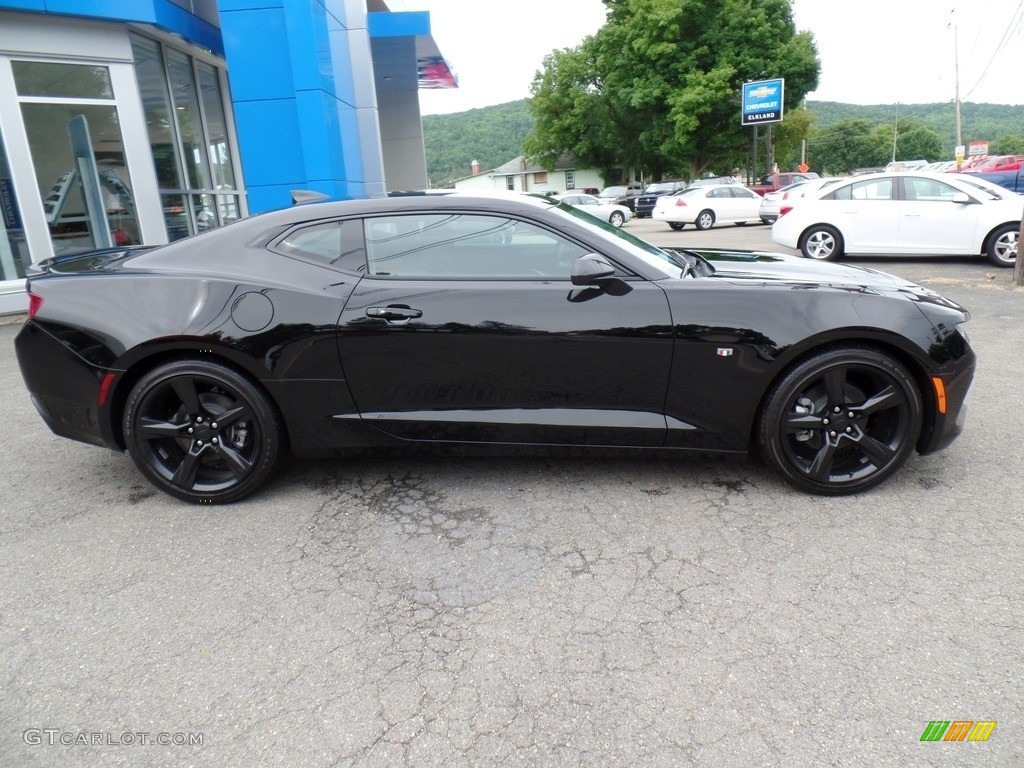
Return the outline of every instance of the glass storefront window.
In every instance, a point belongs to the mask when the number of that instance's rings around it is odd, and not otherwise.
[[[54,251],[57,255],[113,245],[139,244],[141,240],[120,125],[106,67],[19,61],[13,63],[24,125],[28,137],[32,160]]]
[[[102,99],[111,101],[114,97],[108,67],[71,64],[37,62],[15,61],[12,67],[18,93],[22,96]]]
[[[235,188],[233,167],[228,137],[228,132],[219,80],[216,70],[208,64],[197,63],[198,79],[203,108],[206,119],[208,155],[215,188],[219,190],[230,190]]]
[[[159,187],[163,190],[174,190],[184,188],[174,126],[174,114],[160,50],[156,42],[145,38],[133,37],[132,42],[137,80],[146,120],[149,142],[151,147]]]
[[[177,120],[184,153],[185,165],[190,188],[199,189],[210,188],[209,175],[206,168],[204,145],[202,137],[202,121],[196,89],[189,57],[173,49],[167,51],[168,70]]]
[[[20,214],[2,137],[0,137],[0,281],[17,279],[25,277],[25,266],[30,260]]]
[[[148,38],[133,34],[131,38],[138,80],[163,203],[164,216],[169,239],[174,240],[221,225],[238,218],[240,214],[240,195],[237,190],[220,74],[215,67]]]

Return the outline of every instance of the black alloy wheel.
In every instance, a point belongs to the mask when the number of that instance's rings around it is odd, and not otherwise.
[[[794,367],[770,392],[759,418],[758,435],[761,452],[766,461],[792,484],[804,490],[823,495],[842,495],[860,492],[882,483],[906,461],[917,442],[922,420],[921,397],[914,379],[901,363],[886,354],[870,348],[842,347],[818,353]]]
[[[140,471],[159,489],[177,498],[194,503],[222,503],[240,500],[260,487],[275,471],[284,453],[284,430],[275,408],[265,395],[247,379],[230,368],[206,361],[184,360],[162,365],[142,377],[132,390],[126,404],[123,426],[128,451]]]

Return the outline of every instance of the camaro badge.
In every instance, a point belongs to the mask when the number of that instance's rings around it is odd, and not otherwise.
[[[733,352],[733,348],[717,348],[717,356],[725,357],[732,356]]]

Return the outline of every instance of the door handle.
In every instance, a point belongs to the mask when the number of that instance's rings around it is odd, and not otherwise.
[[[422,317],[422,311],[404,306],[389,306],[387,307],[370,307],[366,309],[365,313],[367,317],[384,319],[391,321],[407,321],[411,319]]]

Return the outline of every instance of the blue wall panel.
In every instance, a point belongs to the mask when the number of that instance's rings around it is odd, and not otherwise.
[[[273,100],[293,97],[295,91],[289,47],[288,22],[284,8],[260,9],[244,11],[221,12],[221,24],[232,94],[234,101]]]
[[[292,188],[314,189],[334,197],[362,196],[366,188],[359,147],[364,139],[348,102],[355,95],[353,66],[373,66],[366,54],[354,65],[344,3],[331,0],[280,0],[271,8],[268,0],[222,0],[220,5],[222,29],[250,210],[254,212],[289,205]],[[368,71],[358,73],[358,79],[367,80]],[[373,110],[372,90],[369,104],[361,105]]]
[[[306,178],[296,107],[294,98],[274,101],[260,101],[240,102],[235,104],[235,115],[246,183],[249,190],[256,186],[280,183],[301,187]]]
[[[168,0],[6,0],[0,3],[0,9],[21,10],[57,15],[65,15],[109,21],[148,23],[178,34],[186,40],[218,54],[223,55],[219,33],[215,26],[186,11]]]

